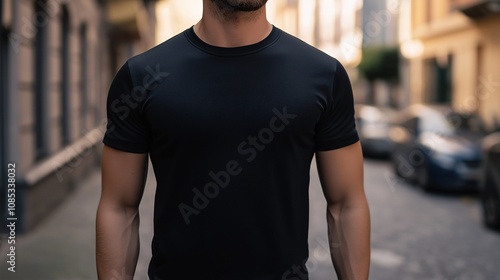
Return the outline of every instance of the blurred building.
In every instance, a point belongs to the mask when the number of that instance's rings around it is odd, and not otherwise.
[[[159,0],[156,7],[156,12],[158,23],[158,27],[156,39],[158,44],[180,33],[194,25],[201,19],[202,13],[202,1],[194,0]]]
[[[363,46],[397,46],[399,42],[398,39],[398,35],[399,9],[401,0],[364,0],[363,3],[362,15],[363,27]]]
[[[500,28],[500,0],[445,0],[439,1],[403,0],[402,30],[402,53],[408,59],[406,88],[409,92],[408,103],[431,103],[446,104],[462,110],[478,112],[491,126],[495,118],[500,119],[500,114],[497,109],[500,102]]]
[[[106,94],[114,74],[125,59],[153,45],[155,25],[154,1],[137,0],[0,0],[1,46],[0,98],[1,128],[0,156],[2,165],[0,191],[0,217],[6,218],[6,167],[8,163],[16,163],[16,214],[18,218],[18,231],[30,229],[54,209],[91,170],[99,167],[100,144],[106,125],[105,108]]]
[[[338,59],[350,70],[357,66],[361,60],[361,54],[363,37],[362,30],[362,16],[363,0],[319,0],[313,1],[303,0],[299,0],[298,27],[298,36],[309,43],[317,47],[323,51]]]
[[[288,33],[298,37],[299,27],[299,0],[274,0],[267,3],[267,10],[268,20],[274,25],[278,27]]]

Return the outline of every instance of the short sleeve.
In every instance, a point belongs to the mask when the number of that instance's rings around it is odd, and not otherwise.
[[[346,71],[342,65],[337,60],[337,66],[335,71],[331,95],[329,102],[321,118],[316,127],[315,140],[315,146],[317,151],[321,151],[332,150],[340,148],[356,143],[359,139],[356,129],[355,123],[353,94],[350,81]]]
[[[138,90],[134,87],[128,63],[127,61],[121,68],[116,75],[110,87],[107,99],[106,109],[107,113],[107,126],[103,141],[104,144],[113,148],[124,151],[134,153],[147,153],[149,149],[149,130],[142,111],[144,100],[144,95],[133,93]]]

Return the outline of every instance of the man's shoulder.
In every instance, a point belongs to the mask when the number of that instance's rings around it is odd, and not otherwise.
[[[287,52],[291,55],[302,57],[303,59],[312,63],[319,64],[334,66],[338,65],[340,62],[334,57],[315,47],[293,35],[282,30],[281,41],[282,41],[281,50]]]
[[[182,32],[140,54],[134,56],[129,59],[128,60],[129,69],[134,70],[143,69],[149,66],[149,67],[160,64],[163,61],[167,60],[172,57],[178,55],[180,51],[184,50],[188,42],[184,36],[185,31]]]

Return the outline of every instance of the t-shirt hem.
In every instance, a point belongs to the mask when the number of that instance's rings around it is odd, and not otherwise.
[[[318,151],[326,151],[339,149],[353,144],[359,141],[359,137],[356,133],[349,136],[331,141],[331,144],[325,144],[317,146],[315,150]]]
[[[104,138],[102,142],[107,146],[111,147],[111,148],[126,152],[139,154],[148,153],[148,149],[144,148],[137,147],[137,145],[132,146],[132,144],[129,145],[127,144],[113,142],[113,141],[106,138]]]

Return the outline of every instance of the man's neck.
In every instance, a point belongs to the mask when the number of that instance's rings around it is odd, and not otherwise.
[[[224,13],[208,1],[204,1],[203,18],[194,26],[194,30],[198,37],[206,43],[214,46],[223,47],[239,47],[254,44],[260,42],[268,36],[272,30],[272,25],[267,21],[265,5],[259,10],[252,12],[236,12]]]

